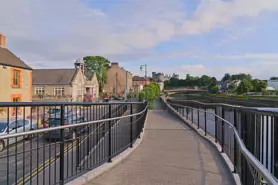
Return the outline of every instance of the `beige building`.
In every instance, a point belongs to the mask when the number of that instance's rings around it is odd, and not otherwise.
[[[76,101],[81,102],[79,101],[84,101],[84,97],[88,97],[88,94],[94,101],[98,100],[99,94],[99,86],[97,78],[95,73],[89,74],[91,75],[86,74],[86,67],[82,59],[77,61],[75,64],[75,68],[71,69],[37,69],[33,70],[33,101],[46,101],[51,102],[55,101],[67,102]]]
[[[124,95],[126,89],[127,87],[128,92],[132,91],[133,89],[133,87],[132,74],[129,72],[120,67],[118,63],[111,63],[111,65],[108,71],[108,79],[106,84],[104,85],[103,92],[108,93],[112,93],[113,95],[120,96]]]
[[[6,44],[6,37],[0,33],[0,102],[32,102],[32,68],[31,68],[16,56],[12,52],[7,49]],[[7,108],[0,108],[0,117],[7,117]],[[14,116],[16,112],[14,108],[9,110],[10,116]],[[23,110],[20,107],[18,110],[18,116],[22,115]],[[29,109],[26,109],[25,112],[26,116],[29,112]]]

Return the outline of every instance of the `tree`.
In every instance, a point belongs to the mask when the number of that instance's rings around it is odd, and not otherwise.
[[[165,80],[167,81],[164,81],[164,88],[167,88],[171,86],[171,84],[169,80]]]
[[[278,80],[278,77],[271,77],[270,80]]]
[[[210,92],[214,94],[219,93],[219,87],[217,86],[215,86],[211,88],[210,91]]]
[[[237,74],[231,75],[231,80],[239,80],[248,79],[246,80],[250,81],[252,80],[252,76],[249,74],[239,73],[241,74]]]
[[[236,89],[236,86],[234,84],[230,84],[232,85],[229,85],[228,90],[232,92]]]
[[[252,86],[251,82],[246,79],[245,79],[243,80],[242,80],[240,84],[238,86],[236,90],[237,93],[241,94],[245,94],[249,92],[250,92],[251,88],[252,90]]]
[[[222,79],[221,81],[224,82],[228,80],[231,80],[231,75],[228,73],[226,73]]]
[[[107,59],[101,56],[88,56],[83,58],[84,61],[87,66],[87,73],[89,74],[93,72],[96,72],[96,74],[99,84],[99,91],[102,92],[104,86],[107,82],[108,76],[108,70],[110,65],[110,61]]]
[[[258,92],[263,92],[263,89],[264,91],[267,87],[267,83],[263,81],[257,80],[252,80],[251,83],[253,88],[252,89],[253,91]]]
[[[208,86],[209,91],[212,87],[213,87],[217,85],[217,81],[215,77],[212,77]]]
[[[143,90],[139,92],[139,101],[142,102],[146,99],[145,98],[146,92]]]

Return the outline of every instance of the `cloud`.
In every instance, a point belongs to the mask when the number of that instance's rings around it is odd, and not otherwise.
[[[257,61],[261,60],[266,61],[277,61],[278,59],[278,53],[246,53],[248,54],[238,55],[223,55],[205,56],[198,56],[195,58],[203,59],[214,60],[229,61],[234,60],[247,61]]]
[[[235,30],[231,31],[234,33],[230,33],[228,37],[228,38],[225,39],[220,41],[217,44],[216,42],[216,46],[223,46],[228,44],[234,41],[239,40],[239,39],[247,34],[251,34],[249,33],[254,31],[254,28],[252,27],[248,27],[244,29],[238,29],[234,31]]]
[[[240,18],[250,18],[255,17],[264,12],[271,11],[278,11],[278,0],[245,0],[226,2],[219,0],[207,1],[209,0],[201,0],[201,4],[199,5],[198,9],[195,13],[193,20],[185,20],[181,30],[179,30],[179,34],[184,35],[184,34],[193,35],[197,35],[209,32],[213,29],[222,27],[230,24]]]
[[[183,8],[186,1],[180,0],[155,0],[138,3],[116,3],[112,8],[108,9],[100,3],[95,5],[93,0],[89,4],[86,1],[74,0],[44,1],[46,0],[0,0],[0,31],[7,36],[8,46],[14,53],[31,65],[39,63],[43,63],[48,66],[61,67],[68,65],[72,65],[73,61],[80,57],[88,55],[102,55],[112,60],[122,58],[131,60],[134,55],[138,60],[145,58],[144,53],[149,54],[148,57],[157,58],[156,54],[149,53],[149,50],[164,42],[166,42],[176,37],[202,34],[234,22],[237,18],[248,17],[254,17],[265,11],[276,11],[278,8],[278,0],[246,0],[227,2],[223,2],[220,0],[213,0],[212,4],[206,0],[202,0],[192,18]],[[173,53],[164,57],[170,59],[189,54],[185,53]]]

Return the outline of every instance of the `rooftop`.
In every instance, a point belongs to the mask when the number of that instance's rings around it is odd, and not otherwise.
[[[14,67],[16,67],[24,69],[32,70],[32,68],[26,64],[19,58],[9,50],[6,47],[6,45],[0,45],[0,64],[3,65]],[[0,36],[2,40],[2,42],[5,42],[6,44],[6,37],[4,35],[0,34]]]
[[[74,69],[37,69],[33,70],[33,84],[36,85],[67,85],[71,84],[72,81],[76,74],[78,70]]]

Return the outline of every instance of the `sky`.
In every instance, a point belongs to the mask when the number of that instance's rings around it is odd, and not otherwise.
[[[140,70],[140,66],[146,64],[149,76],[153,72],[162,72],[166,74],[178,73],[182,79],[188,73],[194,76],[209,75],[220,79],[226,73],[250,73],[254,78],[267,79],[272,76],[278,76],[278,0],[46,0],[0,0],[0,33],[7,36],[7,47],[20,58],[33,68],[71,68],[76,60],[85,56],[102,55],[112,62],[119,62],[120,66],[137,75],[145,75]]]

